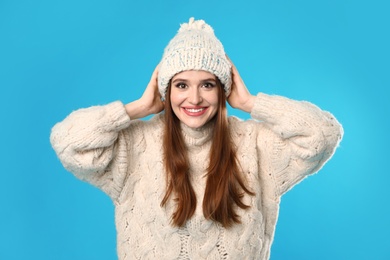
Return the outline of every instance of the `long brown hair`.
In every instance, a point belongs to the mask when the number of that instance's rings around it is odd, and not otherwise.
[[[205,192],[203,200],[203,211],[204,217],[220,223],[225,227],[229,227],[236,223],[240,223],[240,218],[235,209],[235,205],[243,209],[249,208],[242,201],[244,194],[255,195],[245,185],[244,179],[240,170],[228,125],[226,103],[226,99],[222,84],[218,81],[219,107],[217,113],[213,119],[215,124],[210,152],[210,161],[207,171],[207,178]],[[192,187],[188,173],[189,169],[189,162],[187,152],[180,127],[180,121],[174,113],[172,109],[170,100],[171,88],[171,84],[169,84],[165,103],[165,125],[163,142],[164,160],[164,164],[167,175],[167,188],[166,193],[161,203],[162,207],[166,204],[172,193],[175,194],[176,209],[172,216],[172,221],[174,225],[181,226],[192,217],[195,211],[197,202],[195,193]]]

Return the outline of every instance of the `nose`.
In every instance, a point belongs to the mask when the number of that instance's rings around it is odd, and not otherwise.
[[[196,105],[201,103],[202,101],[202,97],[200,91],[197,87],[193,87],[195,88],[191,88],[191,90],[189,92],[188,101],[192,104]]]

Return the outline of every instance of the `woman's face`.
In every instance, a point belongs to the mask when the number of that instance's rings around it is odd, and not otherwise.
[[[220,89],[216,76],[206,71],[201,71],[192,70],[188,71],[184,71],[177,74],[171,79],[171,92],[170,96],[172,109],[181,122],[192,128],[197,128],[201,127],[211,120],[217,112],[219,100],[218,99],[218,92]]]

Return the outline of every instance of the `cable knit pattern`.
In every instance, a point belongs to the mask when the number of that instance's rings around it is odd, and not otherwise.
[[[197,130],[182,126],[183,135],[189,152],[190,168],[189,172],[198,201],[195,215],[181,228],[172,226],[170,217],[176,207],[172,200],[164,207],[159,206],[165,193],[165,177],[162,154],[163,115],[157,115],[148,121],[130,120],[121,102],[79,110],[72,113],[62,122],[53,127],[51,137],[52,145],[65,168],[74,173],[77,177],[98,187],[110,196],[115,205],[115,215],[117,232],[118,259],[269,259],[279,208],[280,198],[283,194],[308,175],[318,171],[332,155],[341,139],[343,131],[340,125],[332,115],[307,102],[300,102],[277,96],[258,94],[251,114],[254,119],[243,121],[235,117],[229,117],[229,125],[237,150],[238,158],[249,187],[257,194],[244,197],[245,203],[251,207],[247,210],[237,209],[243,222],[225,230],[220,224],[204,219],[201,208],[205,186],[205,173],[209,160],[208,155],[213,127],[212,122]]]

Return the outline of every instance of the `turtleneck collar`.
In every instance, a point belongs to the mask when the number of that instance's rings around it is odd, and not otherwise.
[[[215,120],[212,119],[200,128],[191,128],[189,127],[183,123],[181,123],[181,128],[183,136],[185,142],[188,147],[196,146],[198,147],[203,145],[209,141],[211,140],[213,131],[215,124]]]

